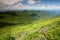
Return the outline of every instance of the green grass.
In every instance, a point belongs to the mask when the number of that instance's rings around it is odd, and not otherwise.
[[[17,12],[18,16],[12,16],[13,15],[5,14],[3,15],[1,14],[3,16],[6,18],[0,20],[0,22],[4,22],[5,23],[6,22],[6,23],[12,23],[16,25],[11,25],[11,26],[6,25],[6,26],[3,27],[0,27],[0,40],[46,40],[47,39],[47,40],[59,40],[60,39],[60,16],[56,16],[56,17],[49,17],[49,15],[45,13],[45,14],[43,14],[45,12],[41,13],[40,12],[36,14],[37,16],[31,16],[34,12],[20,12],[19,13]],[[47,32],[44,32],[43,35],[42,32],[40,32],[40,30],[45,29],[43,31],[47,29]],[[49,28],[48,30],[47,28]],[[32,13],[30,14],[30,13]],[[50,27],[52,27],[50,28]]]
[[[46,36],[48,40],[60,40],[60,21],[59,21],[55,23],[56,24],[51,26],[55,26],[49,30],[48,31],[47,33],[46,31]]]

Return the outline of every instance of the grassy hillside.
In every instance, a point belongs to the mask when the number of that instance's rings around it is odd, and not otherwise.
[[[30,11],[25,11],[21,12],[6,12],[2,14],[1,12],[0,15],[0,40],[60,40],[60,16],[54,16],[53,14],[53,17],[50,13],[42,11],[32,11],[34,12]]]

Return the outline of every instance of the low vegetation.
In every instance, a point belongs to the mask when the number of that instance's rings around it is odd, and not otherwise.
[[[43,11],[24,11],[22,12],[8,12],[0,13],[0,17],[1,15],[0,20],[0,40],[60,40],[60,16],[58,15],[54,16],[56,15],[51,16],[53,15],[50,15],[50,13]],[[5,14],[4,15],[4,13],[5,13]],[[11,13],[11,14],[10,15],[10,13]],[[2,18],[1,19],[1,17],[2,17]]]

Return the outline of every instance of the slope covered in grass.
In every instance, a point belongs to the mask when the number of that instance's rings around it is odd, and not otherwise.
[[[41,11],[40,12],[38,11],[37,12],[35,11],[35,12],[32,12],[32,11],[27,11],[28,12],[24,11],[24,12],[15,12],[16,13],[16,15],[13,14],[8,14],[8,13],[12,13],[12,12],[8,12],[5,14],[3,13],[3,14],[0,14],[1,18],[3,16],[5,17],[3,19],[0,19],[0,24],[1,26],[0,26],[0,40],[59,40],[60,39],[60,34],[59,33],[60,33],[60,29],[59,28],[60,28],[60,16],[56,16],[54,17],[54,16],[52,16],[48,12],[41,12]],[[3,24],[4,26],[2,27]],[[1,23],[3,23],[1,24]],[[14,13],[14,12],[13,12]],[[13,15],[13,16],[12,15]]]
[[[12,12],[8,11],[6,12],[0,13],[0,22],[6,22],[10,23],[8,22],[13,23],[27,23],[28,22],[29,23],[35,21],[33,20],[42,19],[46,18],[44,19],[48,18],[52,16],[51,13],[43,11],[25,11],[21,12],[11,11]]]

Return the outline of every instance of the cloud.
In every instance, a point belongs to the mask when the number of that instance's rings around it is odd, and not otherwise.
[[[28,3],[30,4],[34,4],[36,2],[33,0],[29,0]]]
[[[60,6],[52,5],[48,5],[43,7],[46,9],[60,9]]]
[[[24,5],[20,3],[14,6],[12,6],[7,9],[11,10],[15,10],[22,9],[24,8]]]
[[[49,5],[41,4],[37,4],[39,5],[29,6],[31,5],[25,6],[24,5],[24,9],[33,10],[53,10],[60,9],[60,6],[53,5]]]
[[[24,6],[20,3],[18,3],[24,0],[0,0],[0,11],[12,10],[20,9]]]
[[[40,5],[41,0],[0,0],[0,11],[3,10],[21,10],[19,9],[27,10],[25,9],[32,10],[42,10],[51,9],[49,10],[54,9],[60,9],[60,6],[53,5],[41,4]],[[28,2],[28,6],[27,4]],[[22,3],[21,4],[21,2],[22,2]],[[38,2],[39,2],[39,3],[38,4]]]
[[[53,10],[60,9],[60,6],[52,5],[43,5],[45,6],[42,5],[38,8],[41,10]]]
[[[21,1],[23,0],[0,0],[0,2],[7,5],[11,5],[15,3],[16,2]]]
[[[28,2],[30,5],[34,5],[41,2],[41,0],[28,0]]]
[[[17,2],[24,1],[22,0],[0,0],[0,8],[4,8],[9,7],[16,3]]]

